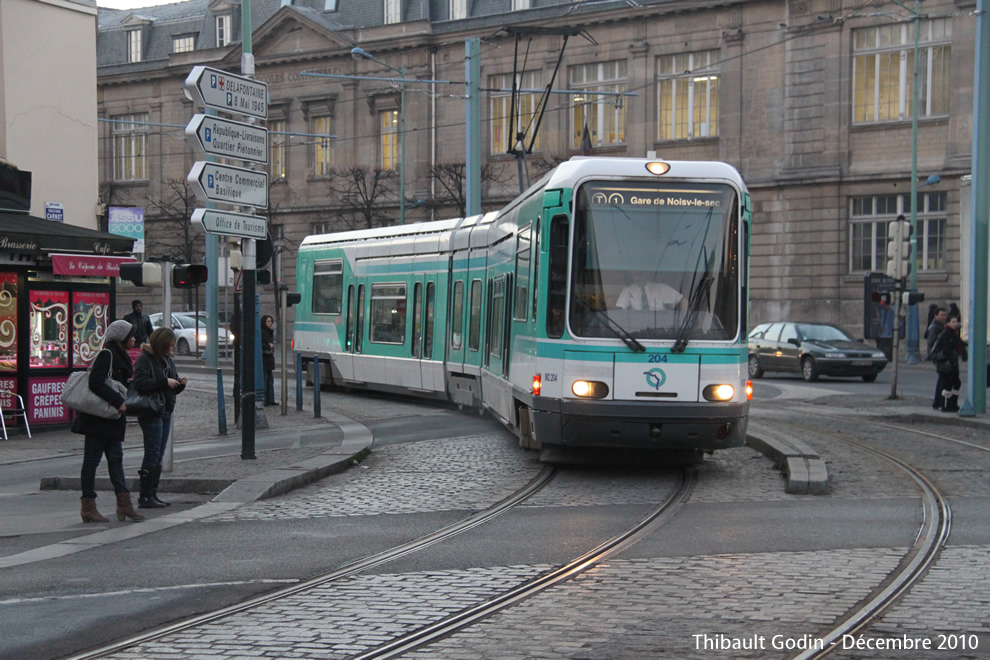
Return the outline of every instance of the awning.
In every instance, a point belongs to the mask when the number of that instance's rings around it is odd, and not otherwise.
[[[134,239],[48,220],[26,214],[0,213],[0,251],[28,254],[48,255],[53,252],[104,255],[132,253]]]

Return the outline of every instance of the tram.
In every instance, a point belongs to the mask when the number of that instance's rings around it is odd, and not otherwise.
[[[516,433],[522,446],[545,451],[576,447],[672,450],[712,450],[744,444],[751,392],[747,369],[748,254],[751,200],[740,174],[729,164],[578,156],[559,165],[500,211],[464,218],[309,236],[298,250],[297,280],[301,298],[295,315],[294,346],[308,360],[319,359],[322,384],[431,397],[490,412]]]

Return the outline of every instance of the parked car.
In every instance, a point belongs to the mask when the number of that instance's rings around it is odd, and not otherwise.
[[[766,371],[800,373],[807,382],[816,381],[822,375],[840,377],[860,377],[866,382],[873,382],[888,363],[882,351],[855,338],[841,327],[829,324],[778,322],[761,324],[752,330],[748,337],[749,353],[749,374],[752,379],[761,378]]]
[[[191,314],[172,313],[172,329],[176,335],[176,341],[175,354],[180,355],[189,355],[194,351],[193,347],[197,345],[200,352],[205,351],[208,336],[205,319],[200,317],[198,323],[198,339],[197,335],[197,318]],[[221,327],[218,331],[218,347],[220,352],[224,353],[230,350],[233,342],[233,334]],[[156,328],[162,327],[162,313],[150,314],[151,324]]]

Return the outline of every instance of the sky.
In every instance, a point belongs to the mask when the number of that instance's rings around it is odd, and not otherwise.
[[[97,6],[113,9],[129,9],[148,6],[166,4],[180,0],[97,0]]]

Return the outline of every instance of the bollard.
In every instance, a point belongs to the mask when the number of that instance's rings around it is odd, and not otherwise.
[[[320,394],[321,390],[320,367],[319,357],[314,356],[313,384],[314,394],[314,418],[321,418],[321,407]]]
[[[296,352],[296,366],[295,370],[296,378],[296,411],[303,411],[303,376],[302,357],[301,353]]]
[[[227,422],[225,408],[225,400],[222,373],[222,368],[217,368],[217,381],[218,403],[218,415],[219,435],[227,435]]]

